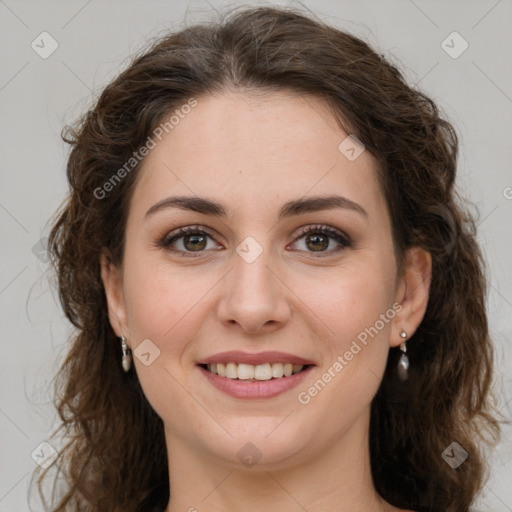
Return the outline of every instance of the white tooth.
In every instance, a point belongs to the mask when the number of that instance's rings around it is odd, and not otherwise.
[[[226,368],[226,377],[234,379],[238,378],[237,367],[237,365],[236,364],[231,362],[232,363],[227,363]]]
[[[305,367],[302,365],[294,365],[290,363],[272,363],[274,364],[267,363],[254,366],[249,364],[239,364],[231,362],[229,363],[208,364],[208,368],[211,373],[218,374],[219,376],[233,379],[248,380],[254,379],[259,380],[270,380],[273,378],[278,378],[287,377],[300,372]]]
[[[283,365],[282,363],[273,363],[272,366],[272,377],[276,378],[280,378],[283,377],[284,374]]]
[[[217,372],[219,376],[224,377],[226,376],[226,368],[225,364],[221,363],[218,363],[217,366]]]
[[[295,374],[300,372],[304,367],[303,365],[293,365],[293,368],[292,373]]]
[[[238,377],[241,381],[242,380],[254,379],[255,372],[255,368],[253,365],[247,364],[238,364],[238,368],[237,369],[238,373]]]
[[[258,365],[255,367],[254,378],[257,380],[270,380],[272,377],[272,369],[270,363]]]

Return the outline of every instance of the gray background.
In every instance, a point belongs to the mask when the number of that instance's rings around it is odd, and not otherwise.
[[[44,1],[0,0],[0,99],[1,117],[0,164],[1,172],[0,205],[1,260],[0,269],[1,346],[0,401],[0,512],[28,511],[27,496],[31,473],[36,463],[31,456],[52,432],[56,416],[51,404],[51,380],[65,352],[67,335],[71,332],[45,276],[44,251],[38,252],[38,242],[48,234],[48,220],[66,194],[65,165],[67,150],[59,135],[62,127],[82,113],[110,79],[128,63],[129,57],[151,39],[182,26],[186,22],[209,19],[211,10],[228,4],[220,1],[104,1]],[[489,317],[497,348],[497,376],[498,406],[509,419],[512,415],[512,357],[510,343],[512,332],[512,243],[511,230],[512,196],[511,149],[512,100],[511,31],[512,7],[511,0],[469,1],[306,1],[302,3],[328,22],[367,39],[403,69],[412,83],[416,83],[437,101],[455,125],[461,138],[458,187],[476,204],[480,212],[479,238],[484,248],[489,271]],[[492,476],[474,510],[499,512],[512,511],[512,456],[511,427],[505,427],[501,443],[492,455]],[[55,52],[44,60],[30,45],[45,30],[59,43]],[[457,36],[446,38],[456,30],[470,46],[459,57],[453,58],[465,42]],[[31,510],[43,510],[35,499],[31,501]],[[45,52],[50,48],[49,38],[44,41]]]

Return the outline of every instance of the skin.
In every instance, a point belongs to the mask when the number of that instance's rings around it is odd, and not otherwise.
[[[111,325],[118,336],[125,335],[132,350],[148,338],[161,352],[148,367],[134,356],[134,367],[148,400],[164,422],[170,472],[171,499],[165,512],[259,510],[286,512],[331,510],[356,512],[399,510],[382,500],[372,485],[368,449],[370,405],[383,376],[389,349],[401,344],[400,330],[412,337],[426,310],[431,270],[430,254],[418,248],[408,249],[404,273],[398,274],[387,204],[376,177],[377,162],[367,150],[351,162],[337,148],[346,137],[322,100],[281,91],[257,97],[232,91],[198,98],[198,105],[148,154],[137,180],[127,219],[125,255],[121,266],[112,264],[106,252],[102,257],[102,276],[107,296]],[[300,386],[271,399],[243,400],[230,397],[212,387],[196,365],[201,359],[229,349],[254,353],[274,349],[310,359],[317,365]],[[298,394],[313,385],[362,332],[398,303],[402,308],[306,406],[298,402]],[[368,215],[344,208],[304,213],[277,221],[278,210],[290,199],[339,194],[362,206]],[[228,213],[225,219],[169,206],[145,217],[148,208],[173,195],[201,196],[223,204]],[[296,233],[299,227],[325,224],[350,235],[353,245],[335,253],[340,244],[332,238],[322,238],[319,250]],[[179,227],[197,225],[209,228],[213,235],[194,253],[197,241],[180,238],[172,246],[193,256],[182,255],[158,244],[162,238]],[[249,265],[235,250],[248,235],[258,242],[264,251]],[[250,441],[262,454],[255,466],[245,466],[236,455]]]

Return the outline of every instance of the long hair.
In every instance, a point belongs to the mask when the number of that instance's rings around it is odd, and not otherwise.
[[[59,297],[68,320],[77,328],[55,382],[56,405],[61,422],[54,435],[63,435],[67,440],[54,464],[38,478],[39,489],[52,468],[65,484],[58,496],[52,492],[52,512],[69,510],[107,512],[163,511],[170,496],[166,448],[162,421],[145,398],[135,372],[125,374],[120,366],[121,350],[108,320],[106,298],[100,274],[100,252],[107,247],[115,263],[122,262],[128,208],[140,162],[125,166],[165,117],[200,95],[235,90],[258,93],[287,90],[324,99],[341,127],[359,139],[378,161],[378,176],[391,216],[393,238],[399,263],[408,247],[419,246],[432,254],[432,279],[427,312],[407,347],[411,363],[409,384],[400,386],[393,375],[399,351],[391,349],[382,383],[371,405],[370,434],[371,471],[377,492],[392,505],[424,512],[465,512],[483,486],[487,473],[483,445],[499,438],[499,423],[490,399],[494,353],[489,336],[485,304],[486,291],[483,259],[475,238],[475,222],[454,189],[458,144],[456,132],[428,96],[408,84],[398,69],[362,40],[292,8],[256,7],[236,9],[218,21],[194,25],[162,38],[134,58],[127,69],[105,88],[97,101],[75,126],[64,131],[63,139],[72,146],[67,166],[70,195],[58,213],[49,238],[50,255],[58,280]],[[469,456],[459,467],[453,468],[441,454],[455,441]]]

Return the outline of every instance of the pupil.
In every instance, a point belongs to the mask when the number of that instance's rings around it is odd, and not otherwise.
[[[205,237],[202,235],[189,235],[185,237],[184,244],[188,249],[187,242],[192,240],[193,241],[191,246],[192,250],[200,250],[205,248]],[[198,246],[197,242],[197,239],[202,239],[202,245],[200,241]]]
[[[328,244],[328,241],[324,235],[314,234],[313,235],[309,235],[307,238],[308,248],[309,246],[309,242],[313,243],[312,247],[315,248],[319,248],[323,249],[327,248]],[[322,240],[323,238],[323,242],[322,244]]]

